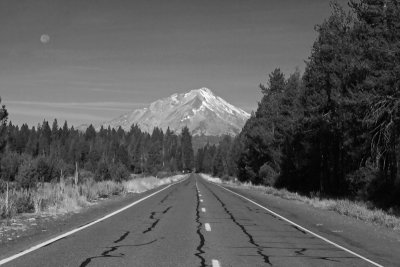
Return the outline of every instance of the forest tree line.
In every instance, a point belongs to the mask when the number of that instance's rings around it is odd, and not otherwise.
[[[188,171],[193,169],[194,159],[191,136],[188,128],[183,128],[179,135],[167,129],[165,133],[160,128],[154,128],[153,133],[142,132],[139,127],[135,125],[127,132],[121,129],[102,128],[98,131],[91,125],[83,132],[68,126],[67,121],[60,127],[55,119],[51,125],[46,121],[36,127],[29,128],[27,124],[19,126],[7,122],[7,109],[3,106],[0,112],[0,177],[3,182],[12,182],[15,187],[30,188],[35,187],[42,182],[58,182],[60,178],[74,176],[77,171],[82,176],[93,178],[97,181],[110,180],[119,181],[129,179],[131,173],[136,173],[150,174],[155,176],[162,172],[167,173],[182,171]]]
[[[400,205],[399,134],[400,128],[400,2],[396,0],[363,0],[349,2],[349,12],[336,3],[332,3],[332,14],[321,25],[315,26],[318,36],[314,44],[303,75],[297,71],[287,77],[279,68],[270,73],[265,85],[260,85],[262,96],[257,109],[252,115],[237,138],[224,138],[218,146],[207,146],[199,150],[196,165],[199,170],[222,176],[231,175],[238,177],[242,181],[250,181],[256,184],[266,184],[308,194],[317,193],[321,195],[342,196],[371,201],[387,206]]]

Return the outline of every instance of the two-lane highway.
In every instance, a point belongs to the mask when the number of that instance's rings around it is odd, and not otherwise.
[[[373,264],[323,240],[292,224],[245,199],[219,186],[206,181],[196,174],[192,174],[188,179],[167,188],[117,214],[9,262],[5,266],[215,266],[368,266]]]

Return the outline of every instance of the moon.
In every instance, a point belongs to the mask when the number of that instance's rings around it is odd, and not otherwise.
[[[47,34],[42,34],[40,38],[40,42],[44,44],[48,43],[50,40],[50,36]]]

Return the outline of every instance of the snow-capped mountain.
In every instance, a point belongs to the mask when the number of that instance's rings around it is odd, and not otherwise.
[[[199,88],[201,89],[192,90],[187,93],[175,94],[169,97],[155,101],[145,108],[135,110],[103,124],[102,127],[107,127],[118,128],[119,126],[128,131],[132,125],[137,124],[143,131],[152,132],[153,128],[157,127],[161,128],[165,131],[168,127],[173,131],[180,132],[183,127],[187,126],[193,135],[210,135],[217,136],[225,134],[234,135],[239,133],[250,115],[244,111],[230,104],[221,98],[213,94],[211,90],[207,88]]]

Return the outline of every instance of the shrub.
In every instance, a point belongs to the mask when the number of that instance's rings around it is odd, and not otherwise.
[[[6,156],[0,158],[0,178],[6,181],[14,181],[16,176],[17,176],[18,170],[22,160],[21,161],[21,156],[16,153],[9,153],[5,155]]]
[[[23,190],[21,191],[15,191],[12,195],[13,200],[12,200],[15,204],[17,214],[18,213],[29,213],[34,211],[34,204],[32,194],[27,190]]]
[[[8,207],[7,209],[6,205],[6,202],[4,198],[0,198],[0,217],[3,218],[10,218],[14,217],[17,213],[17,209],[16,208],[15,203],[9,200]]]
[[[228,176],[230,175],[224,174],[221,179],[221,180],[225,182],[233,180],[232,177]]]
[[[85,197],[87,201],[91,202],[97,199],[98,195],[96,189],[98,188],[95,188],[93,179],[85,179],[79,186],[79,194]]]
[[[60,175],[57,171],[57,163],[56,161],[49,157],[39,157],[35,162],[38,178],[40,182],[49,182],[55,179]]]
[[[34,208],[36,213],[44,212],[57,213],[61,213],[75,211],[82,207],[87,206],[87,201],[85,197],[81,195],[78,187],[70,185],[66,185],[62,183],[58,184],[46,184],[42,187],[35,191],[33,195],[34,201]]]
[[[6,202],[6,195],[4,192],[0,197],[0,216],[3,218],[10,218],[14,217],[18,213],[25,213],[34,211],[34,206],[33,197],[30,190],[19,190],[13,189],[9,191],[8,207],[7,209]]]
[[[94,178],[95,175],[90,171],[84,170],[80,170],[79,173],[79,183],[83,183],[87,181],[88,181],[92,182]]]
[[[277,178],[277,174],[273,168],[267,163],[264,163],[260,168],[259,172],[259,176],[262,180],[264,185],[274,186],[272,185],[274,185]]]
[[[64,177],[71,176],[73,176],[75,172],[75,166],[72,164],[67,163],[63,160],[61,159],[57,161],[56,168],[56,178],[61,177],[61,172]]]
[[[112,180],[119,182],[126,180],[127,180],[130,178],[130,174],[128,170],[125,165],[121,163],[112,164],[110,172]]]
[[[103,159],[98,163],[97,168],[95,174],[95,180],[98,181],[110,180],[111,178],[111,174],[109,169],[109,165],[107,164],[106,160]]]
[[[367,166],[359,169],[346,176],[346,179],[350,193],[353,197],[364,200],[368,199],[373,192],[371,190],[371,186],[378,177],[380,172],[371,167]]]
[[[113,182],[114,181],[104,181],[95,184],[95,189],[97,192],[98,197],[105,198],[114,195],[118,195],[124,192],[125,190],[124,186],[122,184]]]
[[[158,178],[163,178],[168,177],[173,175],[171,172],[167,171],[159,171],[157,172],[156,172],[155,176]]]
[[[22,188],[28,189],[31,188],[35,188],[38,181],[38,174],[33,160],[29,159],[25,159],[19,168],[16,178],[17,185]]]

